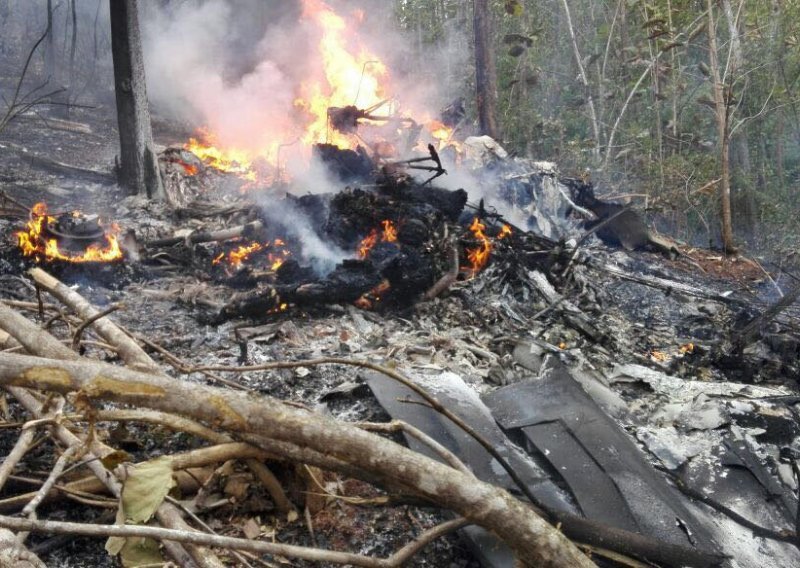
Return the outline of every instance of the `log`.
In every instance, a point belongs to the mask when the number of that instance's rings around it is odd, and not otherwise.
[[[195,384],[190,384],[97,362],[61,361],[0,352],[0,384],[31,388],[44,388],[64,394],[79,391],[90,400],[126,404],[180,414],[239,433],[255,434],[306,447],[360,467],[419,496],[456,512],[472,522],[491,530],[512,549],[522,565],[558,568],[595,566],[577,547],[525,505],[500,488],[479,481],[446,465],[416,453],[396,443],[319,414],[303,411],[270,397],[257,397]]]
[[[160,372],[159,366],[145,353],[143,349],[107,317],[94,321],[92,325],[99,335],[107,342],[117,348],[120,355],[129,366],[143,371]],[[96,317],[101,313],[79,294],[40,268],[33,268],[28,272],[38,286],[48,292],[69,307],[84,320]]]
[[[168,247],[187,242],[194,244],[223,241],[246,236],[255,235],[265,227],[262,221],[255,221],[244,225],[214,232],[198,231],[192,233],[186,237],[170,237],[148,241],[143,245],[148,248],[159,248]]]
[[[67,360],[81,359],[76,353],[65,346],[52,336],[0,302],[0,327],[26,348],[30,353]],[[165,543],[168,552],[180,564],[184,564],[189,555],[202,568],[222,568],[222,562],[209,551],[201,547],[187,544],[187,550],[175,543]],[[157,519],[164,527],[182,530],[191,530],[176,507],[168,503],[162,503],[157,512]],[[113,495],[119,497],[121,490],[121,485],[114,475],[107,471],[99,459],[93,459],[86,455],[87,465],[92,472],[108,489]],[[41,418],[41,405],[26,389],[12,388],[8,389],[35,418]],[[69,447],[84,444],[81,440],[65,427],[66,421],[54,427],[54,433],[61,442]],[[101,458],[115,451],[95,439],[90,449],[92,453]]]

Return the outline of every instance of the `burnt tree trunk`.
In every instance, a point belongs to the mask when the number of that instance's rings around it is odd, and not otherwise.
[[[481,133],[489,136],[495,139],[499,139],[499,131],[497,123],[497,86],[496,68],[491,45],[491,24],[488,6],[488,0],[474,0],[474,23],[477,108]]]
[[[57,57],[55,37],[54,13],[57,6],[54,6],[52,0],[47,0],[47,36],[45,46],[45,70],[51,90],[55,90],[64,87],[63,74]],[[53,95],[52,100],[55,104],[51,105],[49,114],[56,118],[65,119],[69,119],[69,107],[67,103],[67,92],[63,91]]]
[[[109,0],[116,99],[121,153],[120,183],[128,188],[133,193],[156,199],[164,199],[165,195],[153,143],[138,20],[138,0]]]

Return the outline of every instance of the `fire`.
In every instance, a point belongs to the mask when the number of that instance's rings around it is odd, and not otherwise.
[[[370,232],[361,242],[358,249],[358,254],[361,259],[366,258],[373,247],[379,242],[396,242],[398,234],[397,228],[393,222],[389,220],[385,220],[381,222],[382,228],[382,233],[377,229],[372,229]]]
[[[368,292],[364,294],[358,299],[354,303],[355,306],[361,309],[368,310],[373,309],[380,301],[382,296],[383,296],[392,288],[388,280],[382,280],[378,285]]]
[[[264,181],[254,165],[260,158],[280,173],[280,148],[288,147],[298,140],[301,144],[300,154],[307,156],[312,145],[318,143],[330,143],[342,148],[354,148],[360,143],[355,133],[344,133],[330,127],[328,113],[331,108],[355,107],[359,109],[379,108],[377,114],[388,115],[394,110],[387,103],[388,71],[380,58],[359,43],[353,32],[363,22],[364,14],[355,11],[349,21],[339,15],[323,0],[303,0],[302,19],[310,23],[319,33],[315,59],[320,62],[322,69],[297,87],[297,96],[293,105],[298,114],[294,119],[296,128],[285,127],[280,140],[271,141],[258,148],[230,147],[207,128],[199,129],[197,135],[189,140],[183,147],[195,154],[208,166],[243,177],[249,181]],[[266,100],[270,93],[264,93]]]
[[[485,267],[489,260],[492,247],[492,243],[485,233],[486,227],[476,216],[469,229],[480,242],[478,247],[467,249],[467,258],[470,263],[470,269],[473,275],[478,273]]]
[[[499,233],[497,238],[500,240],[511,237],[512,233],[512,228],[508,225],[504,224],[501,228],[500,233]]]
[[[192,137],[183,147],[194,154],[207,165],[220,171],[236,174],[249,181],[256,181],[258,175],[252,168],[252,159],[248,152],[231,148],[221,149],[216,146],[217,142],[216,136],[206,129],[199,129],[197,138]],[[189,175],[195,175],[197,168],[186,165],[184,167]],[[189,168],[195,169],[193,173]]]
[[[366,143],[358,136],[363,136],[374,153],[383,159],[398,156],[390,134],[385,131],[378,137],[355,131],[356,123],[381,124],[390,117],[403,119],[416,125],[409,112],[400,114],[397,102],[392,96],[390,75],[386,65],[378,55],[359,40],[358,31],[367,16],[357,9],[346,15],[337,14],[324,0],[302,0],[301,18],[314,35],[307,78],[294,87],[292,108],[287,108],[280,124],[253,125],[253,132],[244,140],[231,141],[221,129],[219,134],[203,128],[184,147],[195,154],[208,166],[263,184],[278,180],[286,181],[285,165],[298,159],[308,161],[313,144],[331,144],[343,149],[353,149]],[[414,118],[426,128],[424,140],[420,139],[421,150],[427,154],[427,142],[433,142],[439,149],[449,145],[461,148],[453,139],[453,129],[438,120],[432,120],[427,112],[414,109]],[[264,93],[265,105],[269,104],[270,93]],[[397,136],[403,131],[398,127]]]
[[[235,249],[225,253],[221,253],[212,260],[212,265],[221,265],[237,270],[249,259],[258,252],[272,250],[266,253],[265,258],[273,272],[280,268],[288,257],[291,256],[291,252],[284,248],[285,244],[283,240],[278,238],[264,243],[256,242],[241,245]]]
[[[103,227],[104,231],[102,238],[104,243],[92,243],[80,254],[61,249],[57,239],[49,233],[48,226],[57,222],[56,218],[48,214],[47,206],[43,201],[34,205],[31,211],[31,218],[26,226],[26,230],[15,233],[20,248],[24,256],[33,257],[36,262],[56,260],[73,263],[98,262],[109,262],[122,259],[123,255],[117,237],[120,228],[115,224],[111,224],[108,228]],[[76,211],[71,214],[76,218],[82,218],[83,214]]]
[[[388,98],[382,83],[387,74],[387,69],[379,58],[362,47],[357,55],[348,50],[348,28],[346,20],[338,15],[322,0],[303,0],[303,18],[310,20],[319,28],[322,34],[318,47],[326,81],[307,81],[301,87],[302,96],[295,101],[295,106],[303,110],[310,120],[301,141],[307,145],[327,142],[343,148],[352,148],[358,143],[353,135],[328,128],[328,108],[354,106],[360,109],[366,109],[378,105]]]

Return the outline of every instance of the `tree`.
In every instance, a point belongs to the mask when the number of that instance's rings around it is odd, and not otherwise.
[[[120,183],[134,193],[154,199],[164,199],[165,195],[153,142],[138,21],[138,0],[109,0],[112,38],[112,49],[121,155]]]
[[[716,22],[714,12],[714,0],[707,0],[707,29],[709,45],[709,65],[714,107],[714,113],[717,126],[717,142],[720,154],[720,215],[723,251],[728,252],[736,252],[733,236],[731,205],[730,160],[730,107],[731,89],[726,89],[721,76],[717,49],[716,28]],[[729,57],[729,66],[735,62]]]
[[[496,139],[499,139],[499,130],[497,122],[497,75],[491,39],[491,22],[488,7],[488,0],[474,0],[474,26],[477,109],[481,133]]]
[[[69,109],[67,93],[64,86],[63,75],[63,71],[57,57],[55,42],[55,31],[54,20],[55,12],[58,6],[54,6],[52,0],[47,0],[47,26],[45,50],[45,68],[47,75],[47,80],[58,92],[53,98],[53,103],[50,108],[50,114],[57,118],[65,119],[69,119]]]

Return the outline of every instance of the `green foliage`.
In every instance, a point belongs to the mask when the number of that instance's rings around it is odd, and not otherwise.
[[[563,172],[591,170],[593,179],[613,192],[647,195],[647,202],[670,220],[679,237],[704,240],[718,231],[718,201],[715,194],[686,195],[719,177],[720,165],[710,69],[705,0],[568,0],[579,54],[590,87],[583,86],[561,0],[492,1],[498,80],[498,116],[505,146],[520,154],[558,162]],[[800,1],[744,0],[738,13],[739,1],[735,0],[714,0],[719,61],[729,105],[730,126],[735,129],[732,144],[732,186],[734,225],[746,237],[776,234],[769,226],[791,226],[796,235],[800,206],[790,183],[800,177]],[[423,32],[424,41],[435,46],[457,34],[469,49],[473,3],[453,0],[398,0],[398,18],[409,31]],[[463,70],[461,92],[467,101],[474,100],[471,70]],[[589,108],[590,98],[597,110],[599,137],[595,138]],[[602,162],[613,130],[614,136],[607,166]],[[594,158],[599,143],[601,164]],[[729,16],[735,19],[733,36]]]

